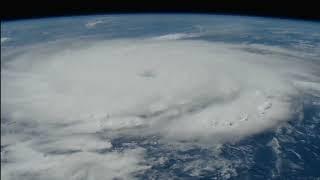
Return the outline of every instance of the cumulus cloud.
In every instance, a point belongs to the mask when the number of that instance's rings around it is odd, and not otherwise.
[[[234,45],[192,40],[174,41],[170,39],[130,39],[102,41],[90,45],[66,50],[54,47],[54,52],[32,51],[23,53],[8,61],[4,61],[1,71],[1,142],[4,155],[3,162],[10,162],[1,167],[4,173],[2,177],[13,179],[19,179],[23,173],[29,179],[43,178],[50,173],[58,172],[56,179],[63,177],[70,179],[79,179],[83,176],[94,179],[101,179],[107,174],[107,178],[128,177],[133,173],[147,168],[143,163],[143,150],[139,149],[100,154],[113,148],[111,139],[119,135],[142,136],[157,135],[164,141],[199,141],[203,143],[219,143],[243,138],[275,126],[295,115],[301,93],[306,88],[316,90],[319,84],[317,71],[319,67],[318,62],[305,60],[289,50],[260,46],[242,44]],[[262,50],[268,53],[258,53]]]

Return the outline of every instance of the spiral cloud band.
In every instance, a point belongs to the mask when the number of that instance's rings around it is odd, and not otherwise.
[[[37,175],[30,175],[30,179],[45,177],[46,173],[55,174],[52,179],[79,179],[84,176],[82,170],[90,164],[90,169],[86,169],[86,176],[101,180],[107,168],[109,178],[119,177],[126,178],[134,172],[149,168],[143,162],[143,148],[128,150],[121,152],[111,152],[103,156],[98,153],[112,148],[111,140],[121,135],[136,136],[157,136],[164,142],[198,142],[204,144],[221,143],[238,140],[276,126],[296,115],[300,114],[299,109],[301,94],[304,90],[312,90],[319,87],[318,65],[302,58],[301,54],[285,49],[259,45],[229,44],[196,40],[185,40],[162,38],[153,38],[149,39],[125,39],[94,42],[87,46],[80,45],[69,49],[62,44],[51,49],[43,45],[32,47],[8,61],[2,61],[1,78],[1,108],[2,138],[1,145],[9,147],[8,153],[1,157],[12,164],[6,166],[1,177],[19,178],[12,175],[31,171]],[[115,164],[111,168],[110,163]]]

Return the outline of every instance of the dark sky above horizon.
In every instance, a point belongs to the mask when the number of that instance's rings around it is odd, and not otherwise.
[[[141,0],[137,1],[121,0],[93,1],[77,1],[73,0],[65,1],[60,0],[50,1],[43,1],[39,2],[34,0],[25,1],[11,0],[3,3],[1,13],[1,20],[13,20],[31,18],[49,17],[56,16],[84,15],[95,14],[122,13],[168,13],[212,13],[225,14],[248,15],[274,17],[299,19],[314,20],[320,20],[320,13],[315,2],[309,0],[288,2],[284,1],[266,0],[214,0],[210,1],[198,0],[197,1],[191,0],[163,0],[159,1]]]

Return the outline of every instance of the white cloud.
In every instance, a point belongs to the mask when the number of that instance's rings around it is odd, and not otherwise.
[[[11,40],[11,38],[7,37],[1,37],[1,44],[2,44]]]
[[[110,139],[120,134],[135,136],[159,135],[163,142],[181,140],[190,141],[197,140],[203,143],[223,143],[230,140],[237,140],[273,127],[295,115],[292,107],[300,103],[295,100],[305,88],[317,91],[319,84],[317,72],[319,63],[297,58],[295,53],[279,48],[241,44],[237,45],[189,40],[180,41],[164,40],[160,41],[156,40],[123,39],[98,42],[87,47],[77,47],[65,50],[54,47],[54,53],[50,52],[50,48],[44,46],[45,51],[41,51],[41,46],[37,46],[37,51],[29,51],[5,63],[1,68],[1,123],[1,144],[6,146],[3,160],[10,162],[1,167],[5,179],[21,179],[21,174],[26,179],[42,179],[50,174],[57,174],[52,179],[78,179],[83,176],[94,179],[111,178],[118,176],[128,178],[132,173],[147,168],[143,163],[143,150],[127,150],[123,153],[111,152],[101,155],[98,150],[113,148]],[[261,54],[243,50],[247,48],[268,49],[268,53]],[[303,74],[304,79],[297,81],[297,77]],[[99,137],[98,134],[104,134],[105,138]],[[152,74],[152,79],[144,73]],[[225,174],[235,174],[231,171]]]
[[[88,28],[94,28],[96,25],[106,23],[102,20],[96,20],[88,22],[84,25]]]
[[[189,38],[198,37],[202,35],[199,33],[170,33],[172,34],[167,34],[155,37],[154,37],[151,39],[158,40],[176,40]]]
[[[10,118],[19,120],[20,116],[29,119],[42,119],[39,123],[74,123],[66,128],[70,130],[98,131],[102,129],[114,129],[133,128],[139,126],[147,126],[153,130],[180,136],[204,135],[227,132],[236,134],[244,131],[249,134],[273,125],[279,121],[287,119],[290,114],[290,102],[288,98],[297,93],[289,78],[282,73],[291,62],[285,58],[281,58],[270,60],[268,55],[254,54],[235,49],[228,45],[195,41],[171,42],[167,41],[121,40],[122,41],[103,42],[89,48],[57,53],[46,57],[45,61],[39,58],[36,52],[17,59],[8,64],[8,68],[2,71],[2,103]],[[147,78],[139,75],[146,69],[152,69],[157,72],[153,78]],[[242,122],[240,116],[248,116],[246,121]],[[308,70],[301,67],[295,70],[300,72]],[[270,104],[270,108],[262,108],[266,103]]]
[[[123,152],[112,152],[104,154],[100,154],[89,152],[81,152],[64,155],[46,155],[38,151],[35,151],[33,147],[28,143],[20,143],[9,148],[8,149],[8,157],[12,162],[1,165],[1,179],[6,179],[10,180],[19,179],[50,179],[54,180],[63,179],[77,180],[84,179],[91,179],[95,180],[120,178],[125,179],[132,178],[133,173],[150,168],[142,163],[144,163],[143,156],[143,149],[140,148],[136,149],[127,150]]]

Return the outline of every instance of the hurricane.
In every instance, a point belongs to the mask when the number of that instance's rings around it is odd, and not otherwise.
[[[272,133],[278,136],[269,136],[264,147],[270,147],[269,153],[274,154],[274,168],[269,172],[275,177],[283,172],[280,167],[285,163],[281,159],[281,143],[286,141],[280,137],[281,132],[290,130],[290,124],[302,124],[305,116],[306,96],[320,98],[320,65],[317,52],[311,53],[277,45],[242,42],[212,41],[202,38],[213,32],[200,32],[173,32],[142,37],[90,38],[62,38],[56,41],[32,43],[15,47],[2,47],[1,64],[1,179],[111,179],[194,178],[205,177],[209,174],[220,179],[227,179],[241,177],[241,169],[251,169],[254,165],[254,158],[246,153],[254,151],[254,145],[242,144],[264,134]],[[92,30],[102,25],[108,26],[113,22],[97,19],[83,24],[83,28]],[[14,37],[1,38],[2,45],[14,41]],[[301,159],[301,155],[292,150],[292,154]],[[311,102],[319,108],[318,101]],[[232,153],[232,148],[238,152]]]

